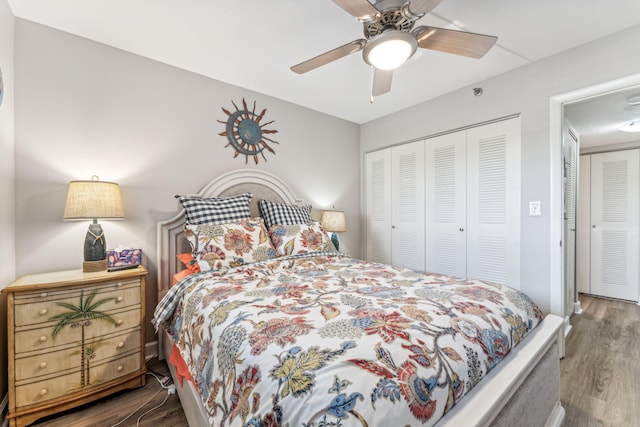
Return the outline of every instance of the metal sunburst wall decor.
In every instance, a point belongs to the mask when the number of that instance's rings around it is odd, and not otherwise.
[[[270,144],[279,144],[278,142],[265,136],[266,135],[277,133],[277,130],[267,129],[266,126],[271,124],[275,121],[262,122],[267,110],[263,109],[259,114],[256,114],[256,102],[254,101],[252,110],[249,109],[243,97],[241,110],[233,101],[231,101],[236,110],[235,112],[231,112],[223,107],[222,110],[228,117],[227,121],[217,120],[220,123],[225,124],[226,127],[224,132],[219,133],[220,136],[226,136],[229,143],[225,147],[230,145],[235,150],[234,159],[240,155],[245,155],[245,165],[252,156],[257,165],[259,161],[259,153],[266,162],[267,160],[264,153],[265,149],[275,155],[275,151]]]

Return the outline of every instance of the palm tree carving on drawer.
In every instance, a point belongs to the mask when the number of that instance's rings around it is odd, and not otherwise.
[[[96,310],[102,305],[110,301],[114,300],[114,298],[107,298],[96,301],[94,300],[98,290],[94,290],[85,300],[84,295],[84,291],[81,290],[79,304],[75,305],[64,302],[58,302],[57,305],[65,308],[69,310],[53,316],[49,320],[58,322],[54,328],[52,334],[53,340],[67,325],[71,328],[81,328],[81,358],[80,362],[81,366],[80,372],[81,376],[80,387],[90,385],[89,370],[89,359],[96,358],[95,347],[89,347],[85,348],[85,328],[91,326],[94,320],[102,320],[117,325],[117,323],[109,314]]]

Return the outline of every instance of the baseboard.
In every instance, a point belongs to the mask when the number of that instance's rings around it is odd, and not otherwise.
[[[6,417],[8,410],[8,393],[6,393],[0,404],[0,427],[8,427],[8,421]]]
[[[570,317],[568,316],[566,316],[564,320],[564,334],[565,338],[568,336],[572,328],[572,326],[570,322]]]
[[[562,425],[565,415],[565,411],[563,407],[559,400],[555,405],[550,414],[544,427],[559,427]]]
[[[157,358],[158,356],[158,341],[154,341],[145,344],[145,357],[147,361],[153,358]]]
[[[580,301],[576,301],[574,304],[574,313],[577,314],[581,314],[582,312],[581,305]]]

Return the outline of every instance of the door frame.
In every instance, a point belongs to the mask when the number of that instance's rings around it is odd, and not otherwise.
[[[564,232],[564,224],[562,210],[562,189],[563,185],[562,174],[562,148],[563,104],[581,100],[640,84],[640,73],[597,84],[580,89],[550,97],[550,251],[550,312],[565,318],[565,335],[570,330],[569,313],[564,313],[565,300],[564,271],[565,267],[563,258],[564,250],[562,245]]]

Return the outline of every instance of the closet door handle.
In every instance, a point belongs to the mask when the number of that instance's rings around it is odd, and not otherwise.
[[[393,224],[391,228],[394,229],[397,227],[394,225]]]
[[[596,225],[592,225],[592,228],[596,228]]]
[[[464,230],[464,228],[460,227],[459,230],[461,232],[465,231]]]

